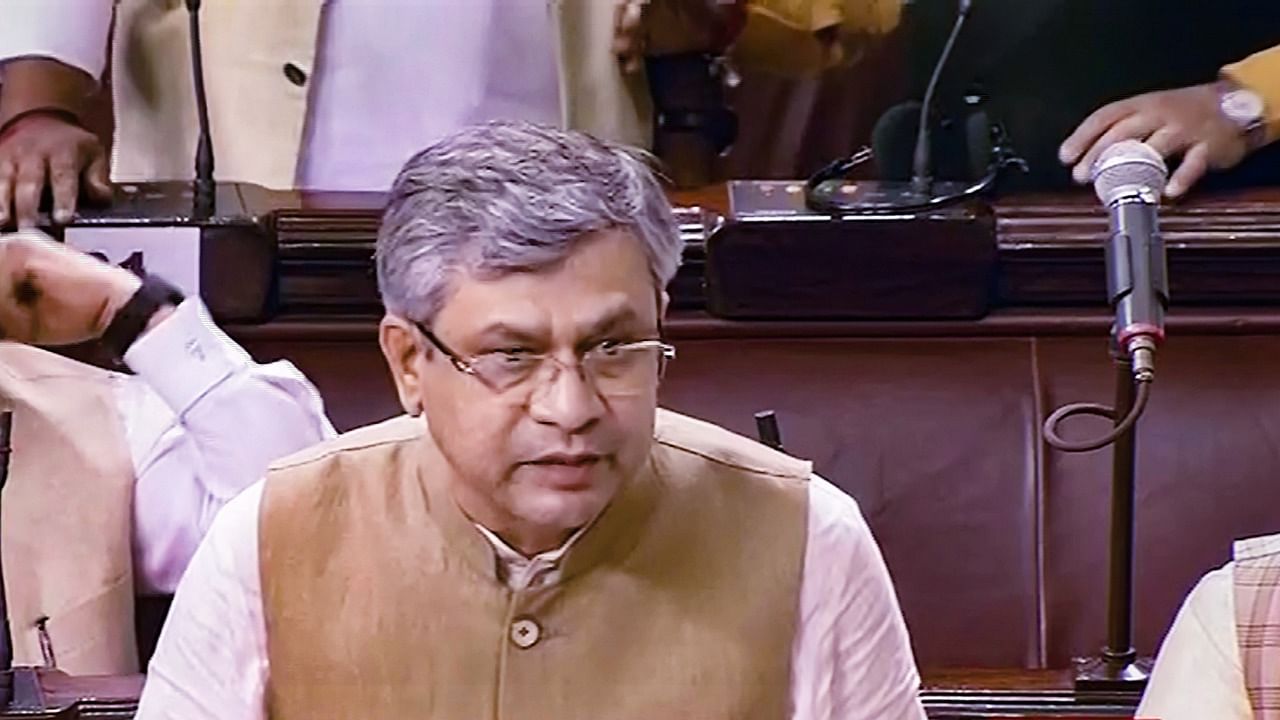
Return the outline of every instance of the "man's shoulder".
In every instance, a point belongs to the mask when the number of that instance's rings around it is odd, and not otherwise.
[[[1237,540],[1233,544],[1233,558],[1237,563],[1241,562],[1258,561],[1269,558],[1280,559],[1280,533]]]
[[[750,475],[807,482],[812,472],[812,462],[793,457],[714,424],[664,409],[658,409],[654,434],[655,446],[665,450],[669,456],[686,461],[702,462]]]
[[[349,431],[281,459],[272,464],[268,471],[269,475],[279,475],[344,459],[391,451],[406,444],[418,441],[425,433],[425,423],[419,418],[402,415]]]

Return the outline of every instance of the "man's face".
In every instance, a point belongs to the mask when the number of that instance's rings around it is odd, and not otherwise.
[[[638,241],[625,230],[609,230],[582,236],[564,262],[539,272],[515,273],[489,280],[466,275],[454,278],[453,292],[430,328],[441,343],[465,360],[492,353],[501,358],[526,354],[549,355],[560,363],[546,362],[534,379],[503,391],[458,370],[441,351],[431,348],[417,358],[422,376],[419,394],[434,441],[454,471],[454,495],[474,519],[499,532],[528,527],[568,530],[589,523],[645,461],[652,438],[658,378],[655,361],[640,383],[621,393],[592,377],[579,363],[583,352],[605,344],[657,338],[660,313],[646,259]]]

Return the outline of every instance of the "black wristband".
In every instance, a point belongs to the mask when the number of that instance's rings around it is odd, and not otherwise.
[[[167,305],[179,305],[184,298],[182,292],[172,285],[157,276],[149,275],[143,279],[142,284],[126,303],[117,312],[103,334],[102,341],[118,358],[123,358],[129,348],[145,330],[148,323],[158,310]]]
[[[67,109],[54,106],[43,106],[25,110],[15,114],[0,124],[0,138],[4,137],[18,123],[28,117],[38,115],[58,118],[69,124],[84,128],[83,124],[78,115]]]

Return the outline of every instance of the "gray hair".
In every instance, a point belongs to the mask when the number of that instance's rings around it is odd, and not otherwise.
[[[430,324],[449,296],[451,279],[459,270],[485,277],[540,270],[564,260],[582,234],[610,228],[628,229],[643,245],[653,283],[660,292],[672,280],[680,260],[681,243],[672,210],[643,152],[605,142],[581,133],[520,122],[495,122],[463,129],[414,155],[404,166],[392,186],[377,240],[376,258],[379,289],[387,311]]]

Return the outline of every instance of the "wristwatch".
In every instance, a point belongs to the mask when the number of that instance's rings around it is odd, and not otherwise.
[[[1223,115],[1240,129],[1241,134],[1245,139],[1249,151],[1253,151],[1265,144],[1265,102],[1260,94],[1250,89],[1241,87],[1224,80],[1219,86],[1219,108]]]
[[[183,293],[173,285],[154,275],[149,275],[142,280],[141,285],[124,305],[118,310],[103,334],[102,341],[118,358],[122,359],[129,348],[145,330],[152,317],[162,308],[167,305],[177,306],[184,298]]]

